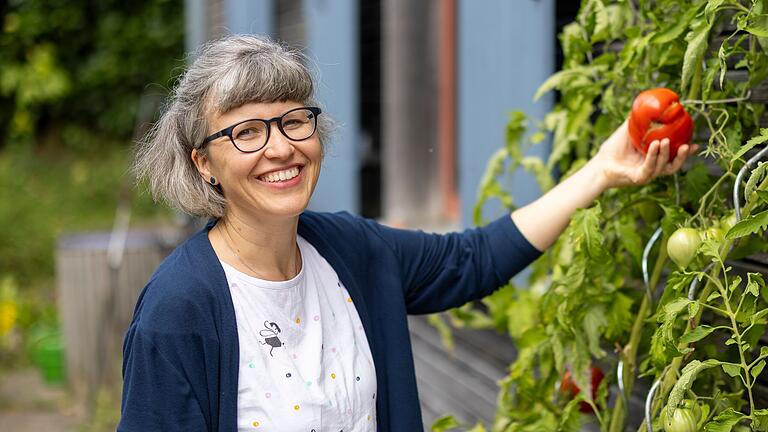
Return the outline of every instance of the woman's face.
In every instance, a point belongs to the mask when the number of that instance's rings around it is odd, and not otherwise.
[[[292,141],[279,131],[275,122],[270,125],[269,139],[264,148],[252,153],[244,153],[238,150],[227,137],[221,137],[209,142],[207,155],[203,157],[194,150],[192,156],[203,178],[207,180],[213,175],[221,187],[227,200],[227,214],[233,213],[250,218],[269,219],[298,216],[307,206],[319,176],[322,159],[322,148],[317,133],[303,141]],[[210,125],[209,133],[213,133],[246,119],[269,119],[280,116],[294,108],[303,107],[299,102],[275,102],[271,103],[250,103],[209,119]]]

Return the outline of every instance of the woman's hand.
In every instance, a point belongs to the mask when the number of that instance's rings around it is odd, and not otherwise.
[[[647,154],[643,155],[634,148],[630,141],[628,131],[628,123],[626,120],[601,146],[598,152],[590,162],[603,178],[602,184],[607,188],[615,187],[643,185],[659,176],[672,174],[680,169],[688,156],[695,153],[698,149],[698,145],[683,144],[679,147],[675,160],[669,161],[669,140],[654,141],[650,144]]]
[[[630,143],[626,121],[604,142],[596,155],[583,167],[532,203],[514,211],[512,217],[521,232],[536,248],[543,251],[553,243],[567,225],[576,209],[589,206],[606,188],[644,184],[661,175],[671,174],[679,170],[686,158],[699,148],[695,145],[683,145],[678,148],[677,156],[673,161],[669,162],[669,143],[667,139],[652,142],[646,155],[637,151]]]

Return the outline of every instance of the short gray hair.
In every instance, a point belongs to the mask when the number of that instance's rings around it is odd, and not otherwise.
[[[313,77],[307,66],[307,58],[300,52],[265,38],[248,35],[233,35],[209,42],[199,48],[195,54],[195,60],[181,76],[176,86],[171,92],[160,117],[146,136],[137,143],[133,171],[139,181],[147,180],[153,197],[194,216],[218,218],[224,215],[226,200],[219,187],[204,182],[191,158],[193,148],[204,154],[206,149],[199,147],[209,130],[208,115],[221,114],[250,102],[263,103],[290,101],[316,106]],[[325,115],[318,117],[318,136],[323,147],[332,128],[332,120]]]

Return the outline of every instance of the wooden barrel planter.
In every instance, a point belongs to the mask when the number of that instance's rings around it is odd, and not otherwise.
[[[124,333],[130,322],[137,297],[154,270],[165,255],[167,249],[156,233],[145,231],[128,231],[125,237],[119,266],[110,266],[108,255],[110,233],[106,232],[66,235],[59,238],[56,256],[57,303],[65,348],[66,370],[67,381],[76,400],[90,406],[97,392],[106,390],[119,396],[121,380],[122,344]]]

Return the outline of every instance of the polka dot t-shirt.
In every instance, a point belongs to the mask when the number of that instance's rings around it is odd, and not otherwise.
[[[297,236],[303,267],[296,277],[288,281],[274,282],[251,277],[222,262],[229,285],[234,305],[239,338],[240,364],[238,390],[238,431],[262,431],[351,432],[376,430],[376,377],[371,353],[359,316],[350,296],[327,261],[303,238]]]

